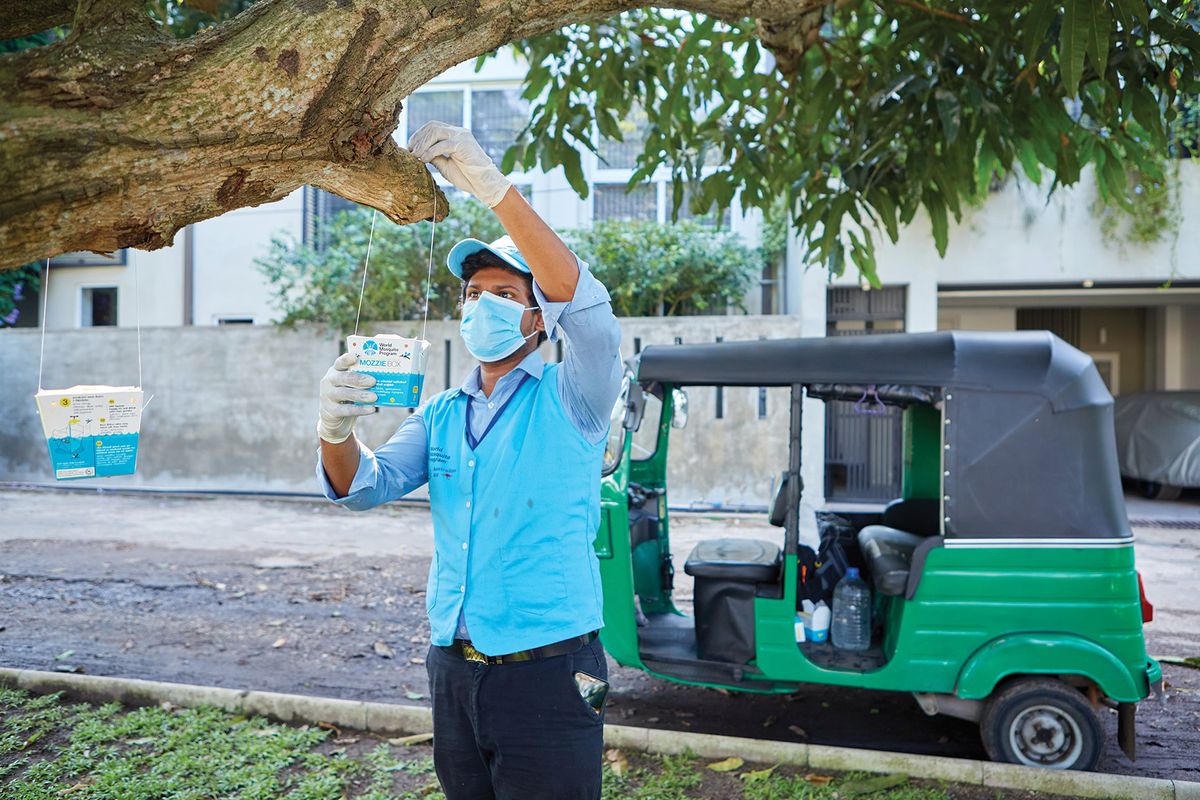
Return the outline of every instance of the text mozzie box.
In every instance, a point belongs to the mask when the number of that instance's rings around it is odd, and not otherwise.
[[[415,408],[420,404],[428,352],[430,345],[428,341],[387,334],[373,336],[347,336],[347,345],[350,352],[358,357],[358,363],[352,370],[374,376],[377,383],[369,390],[376,394],[377,400],[370,405],[379,406]]]
[[[54,478],[60,480],[133,474],[135,470],[144,391],[136,387],[117,387],[98,385],[78,385],[65,389],[40,389],[35,398],[47,442]]]

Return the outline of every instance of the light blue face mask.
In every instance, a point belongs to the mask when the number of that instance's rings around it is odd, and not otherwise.
[[[525,337],[521,331],[521,323],[525,310],[536,310],[538,306],[524,307],[517,302],[499,297],[484,290],[477,299],[465,302],[463,306],[463,314],[460,324],[460,333],[469,352],[480,361],[487,362],[499,361],[517,351],[527,339],[537,335],[538,330]]]

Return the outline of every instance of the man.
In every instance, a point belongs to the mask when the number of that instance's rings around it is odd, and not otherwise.
[[[469,238],[455,245],[448,257],[448,269],[463,281],[461,335],[478,364],[460,387],[439,394],[403,422],[388,442],[374,452],[358,443],[352,432],[354,417],[374,411],[373,377],[349,371],[356,357],[342,354],[321,382],[319,477],[328,498],[356,511],[394,500],[428,482],[436,543],[425,596],[433,641],[426,660],[433,706],[435,768],[448,800],[599,798],[606,659],[595,632],[602,626],[601,586],[593,542],[599,523],[599,483],[603,447],[622,375],[618,327],[605,289],[503,176],[467,130],[432,121],[414,134],[409,148],[455,185],[491,207],[509,235],[489,245]],[[562,334],[568,344],[562,365],[545,365],[537,345]]]

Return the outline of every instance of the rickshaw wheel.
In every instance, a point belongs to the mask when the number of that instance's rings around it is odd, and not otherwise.
[[[1174,486],[1152,481],[1138,481],[1138,487],[1139,493],[1144,497],[1154,500],[1175,500],[1179,498],[1182,493],[1181,487]]]
[[[1100,719],[1081,692],[1061,681],[1047,678],[1025,678],[1008,684],[988,702],[980,721],[980,729],[985,749],[992,760],[1044,768],[1090,770],[1094,768],[1103,750],[1104,732]]]

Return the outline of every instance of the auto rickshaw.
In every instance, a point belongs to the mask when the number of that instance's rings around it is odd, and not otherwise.
[[[978,722],[985,751],[994,760],[1050,768],[1092,769],[1103,752],[1102,708],[1117,710],[1119,744],[1134,759],[1136,703],[1161,689],[1161,668],[1146,652],[1142,624],[1152,616],[1134,562],[1134,540],[1126,516],[1113,433],[1113,401],[1090,358],[1048,332],[953,332],[880,336],[770,340],[648,347],[631,360],[614,418],[602,479],[602,515],[596,543],[605,597],[603,643],[615,661],[670,681],[742,691],[787,693],[806,683],[913,693],[923,710]],[[667,473],[670,431],[687,417],[687,387],[784,387],[790,390],[789,456],[769,519],[782,530],[778,541],[725,539],[698,543],[683,567],[695,580],[695,616],[683,615],[672,602]],[[902,493],[877,513],[802,519],[801,431],[804,398],[901,408],[903,435]],[[797,641],[794,623],[802,594],[814,595],[811,572],[835,545],[872,588],[874,629],[869,651],[841,651],[827,642]],[[801,530],[818,530],[818,556],[801,542]]]

